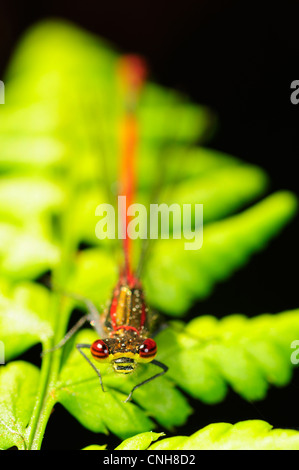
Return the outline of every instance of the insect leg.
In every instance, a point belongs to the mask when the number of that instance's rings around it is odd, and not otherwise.
[[[66,334],[59,343],[52,348],[45,351],[41,353],[41,357],[47,353],[53,352],[54,351],[64,346],[69,339],[83,326],[86,321],[90,321],[91,319],[89,314],[82,316],[77,322]]]
[[[85,304],[86,307],[89,313],[89,320],[91,325],[96,331],[100,337],[101,337],[105,336],[105,332],[103,328],[102,324],[100,320],[100,314],[99,312],[91,300],[77,295],[77,296],[73,297]]]
[[[156,360],[152,360],[151,363],[163,369],[162,372],[159,373],[147,379],[133,387],[133,388],[128,396],[124,402],[124,403],[128,402],[131,398],[134,391],[141,386],[144,385],[158,377],[164,375],[168,370],[168,366]]]
[[[84,304],[88,311],[90,316],[89,320],[91,324],[97,332],[100,337],[101,337],[105,334],[104,330],[100,321],[100,314],[95,306],[91,300],[80,295],[71,292],[65,291],[61,288],[55,284],[49,282],[49,286],[55,291],[61,294],[62,295],[66,296]]]
[[[72,298],[84,304],[88,311],[90,316],[90,321],[96,323],[97,323],[99,318],[100,314],[95,306],[91,300],[77,294],[73,294],[68,292],[64,292],[63,294]]]
[[[100,372],[86,355],[82,350],[82,348],[86,348],[90,349],[91,345],[89,344],[77,344],[76,347],[81,354],[89,364],[94,370],[99,378],[101,387],[103,392],[105,392],[103,385],[101,374]]]

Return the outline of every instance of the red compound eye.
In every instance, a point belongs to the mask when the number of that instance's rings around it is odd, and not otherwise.
[[[155,356],[157,352],[157,346],[155,341],[151,339],[146,339],[141,345],[139,349],[139,354],[141,358],[150,358]]]
[[[97,340],[92,344],[91,348],[91,352],[92,356],[96,359],[104,359],[108,358],[109,354],[109,351],[107,346],[105,342],[101,340]]]

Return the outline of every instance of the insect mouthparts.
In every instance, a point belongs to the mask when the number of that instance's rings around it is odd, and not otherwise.
[[[114,370],[119,373],[128,373],[132,372],[135,368],[135,362],[133,358],[123,357],[121,357],[114,360],[113,363]]]

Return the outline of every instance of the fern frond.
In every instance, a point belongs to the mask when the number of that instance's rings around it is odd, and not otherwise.
[[[207,403],[215,403],[221,401],[225,397],[228,384],[239,394],[249,400],[258,400],[265,397],[270,383],[277,386],[287,385],[291,377],[293,365],[291,361],[291,343],[299,337],[299,309],[276,314],[265,314],[252,318],[248,318],[243,315],[232,315],[219,320],[211,316],[203,316],[196,318],[187,324],[175,323],[172,328],[166,329],[159,334],[157,338],[159,346],[159,356],[161,360],[166,362],[169,367],[169,376],[184,390],[191,395]]]
[[[295,450],[299,450],[299,433],[297,430],[285,429],[274,429],[271,425],[264,421],[260,420],[249,420],[239,422],[235,424],[223,423],[214,423],[207,426],[188,437],[181,436],[166,438],[151,445],[148,449],[151,450]]]
[[[165,451],[180,450],[178,451],[195,450],[299,450],[299,431],[291,429],[283,429],[275,428],[264,420],[246,420],[233,424],[222,422],[208,425],[189,436],[176,436],[161,438],[164,434],[163,433],[145,432],[129,438],[122,442],[115,450],[134,450]],[[106,446],[93,445],[85,448],[82,450],[104,450]]]
[[[203,226],[203,244],[200,250],[189,251],[185,249],[186,240],[158,240],[153,246],[144,275],[144,283],[149,301],[155,307],[166,313],[180,315],[186,311],[196,299],[202,299],[210,295],[215,284],[228,278],[232,273],[246,264],[251,256],[265,247],[272,237],[276,235],[294,215],[297,209],[297,199],[291,192],[283,191],[273,194],[243,212],[225,219]]]

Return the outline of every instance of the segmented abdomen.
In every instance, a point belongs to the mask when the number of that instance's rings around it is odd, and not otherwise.
[[[128,326],[140,332],[146,328],[147,310],[142,289],[138,287],[131,288],[127,285],[120,285],[115,288],[109,310],[106,318],[105,327],[110,330],[117,330],[124,326]]]

